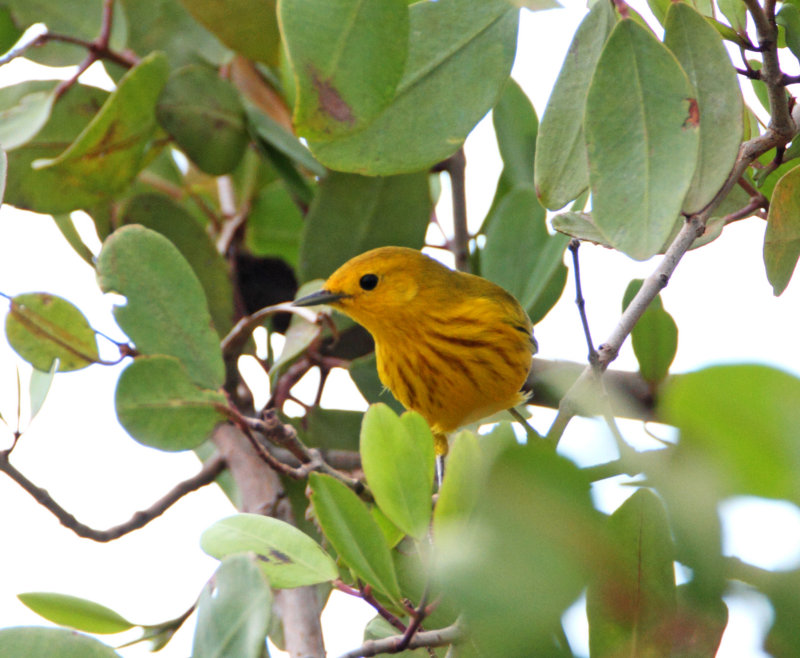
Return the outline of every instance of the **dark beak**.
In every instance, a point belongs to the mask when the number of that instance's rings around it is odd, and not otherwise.
[[[346,296],[341,293],[335,293],[324,290],[321,290],[294,301],[293,305],[302,307],[329,304],[337,301]]]

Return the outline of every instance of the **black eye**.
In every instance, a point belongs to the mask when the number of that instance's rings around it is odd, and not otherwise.
[[[360,278],[359,283],[362,289],[369,291],[374,289],[377,285],[379,280],[377,275],[373,274],[366,274]]]

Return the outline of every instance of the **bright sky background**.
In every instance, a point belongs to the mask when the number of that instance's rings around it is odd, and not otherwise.
[[[0,526],[5,529],[0,547],[0,564],[4,564],[0,598],[2,627],[45,623],[16,600],[17,592],[57,591],[91,599],[111,607],[135,623],[157,623],[177,616],[191,605],[218,563],[201,552],[197,539],[206,527],[235,511],[220,491],[209,486],[187,497],[150,525],[105,546],[75,537],[9,479],[0,474]],[[113,407],[114,386],[121,368],[95,367],[57,376],[45,407],[22,438],[12,457],[14,465],[85,523],[102,529],[122,522],[199,469],[194,454],[168,454],[145,448],[130,439],[116,422]],[[679,347],[673,370],[678,373],[721,362],[760,362],[800,374],[797,334],[800,282],[794,280],[781,298],[774,298],[765,277],[762,256],[764,222],[755,219],[730,225],[718,241],[686,256],[661,297],[680,327]],[[93,327],[118,338],[122,337],[95,282],[93,271],[72,251],[49,218],[4,207],[0,211],[0,291],[9,294],[41,290],[66,297],[84,312]],[[726,551],[766,568],[793,568],[800,565],[800,513],[794,505],[738,500],[726,505],[723,515]],[[585,11],[582,1],[567,0],[565,9],[534,14],[523,12],[515,75],[541,115],[570,40]],[[649,275],[657,262],[636,263],[613,251],[586,245],[580,249],[584,291],[593,336],[599,345],[619,318],[622,294],[631,278]],[[476,229],[490,204],[500,167],[490,120],[484,120],[467,141],[469,212],[471,226]],[[757,594],[741,588],[730,595],[731,620],[719,657],[762,656],[755,647],[771,621],[769,604]],[[586,351],[570,281],[561,303],[535,328],[542,358],[585,361]],[[370,608],[336,593],[323,618],[328,655],[336,656],[360,644],[363,625],[372,615]],[[561,450],[581,463],[597,463],[614,457],[609,437],[601,424],[581,419],[571,425]],[[19,365],[24,391],[31,371],[10,349],[0,338],[0,413],[11,423],[16,416],[15,366]],[[364,408],[363,400],[344,374],[327,387],[340,395],[329,405]],[[165,658],[185,658],[190,652],[193,628],[190,622],[159,655]],[[39,69],[17,62],[0,69],[0,85],[11,84]],[[597,493],[600,509],[611,512],[627,493],[617,486],[605,486]],[[580,622],[580,604],[568,614],[575,652],[588,651]],[[614,368],[636,370],[636,362],[627,342]],[[644,442],[641,423],[622,422],[623,435]],[[553,414],[534,408],[534,425],[546,430]],[[143,644],[119,651],[128,658],[151,655]],[[438,213],[443,219],[450,210],[446,188]],[[11,435],[0,427],[0,448],[7,445]],[[306,399],[313,397],[314,381],[306,381]]]

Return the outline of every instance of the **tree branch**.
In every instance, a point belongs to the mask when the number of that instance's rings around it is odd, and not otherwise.
[[[469,272],[470,268],[469,259],[469,235],[467,221],[465,175],[466,160],[463,147],[442,163],[443,169],[448,172],[451,184],[451,190],[454,226],[454,234],[451,249],[455,257],[456,270]]]
[[[459,625],[457,623],[439,630],[417,632],[403,649],[399,648],[404,638],[403,634],[375,640],[367,641],[360,647],[342,655],[341,658],[358,658],[375,656],[384,653],[396,653],[402,650],[411,650],[419,648],[446,646],[457,642],[463,638],[463,631]]]
[[[218,453],[205,462],[201,470],[194,476],[179,483],[163,497],[146,510],[138,511],[126,522],[105,530],[94,529],[80,522],[54,500],[46,490],[37,486],[29,480],[10,463],[8,451],[1,451],[0,456],[0,471],[4,472],[58,519],[60,523],[79,536],[99,542],[109,542],[142,527],[165,512],[170,507],[187,494],[213,482],[226,467],[226,462]]]

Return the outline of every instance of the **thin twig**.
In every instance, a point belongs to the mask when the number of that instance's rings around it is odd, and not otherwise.
[[[457,642],[463,638],[463,631],[459,623],[441,629],[416,633],[405,649],[409,650],[424,648],[446,646]],[[403,635],[399,635],[380,639],[367,641],[361,646],[342,655],[341,658],[361,658],[374,656],[384,653],[397,653],[399,644],[403,639]]]
[[[145,510],[135,512],[128,521],[106,530],[97,530],[80,522],[54,500],[46,490],[37,486],[27,478],[10,463],[8,451],[1,451],[0,456],[0,471],[4,472],[58,519],[60,523],[79,536],[101,542],[111,541],[142,527],[162,514],[176,502],[186,495],[213,482],[226,467],[224,459],[217,454],[208,459],[196,475],[179,483],[163,497]]]
[[[292,306],[292,302],[285,302],[263,308],[251,315],[241,318],[237,323],[221,341],[221,348],[225,358],[236,357],[254,329],[261,325],[266,318],[273,314],[287,312],[297,314],[313,324],[317,321],[318,313],[303,307]]]
[[[580,245],[580,240],[573,238],[570,242],[568,248],[572,254],[576,295],[575,301],[578,308],[579,313],[588,348],[588,362],[593,365],[597,363],[598,353],[594,346],[585,309],[585,300],[582,293],[579,259],[578,252]]]
[[[455,265],[457,270],[466,272],[470,271],[469,254],[469,234],[467,222],[465,175],[466,162],[463,147],[443,163],[443,167],[448,173],[450,179],[454,228],[454,234],[451,249],[455,257]]]

